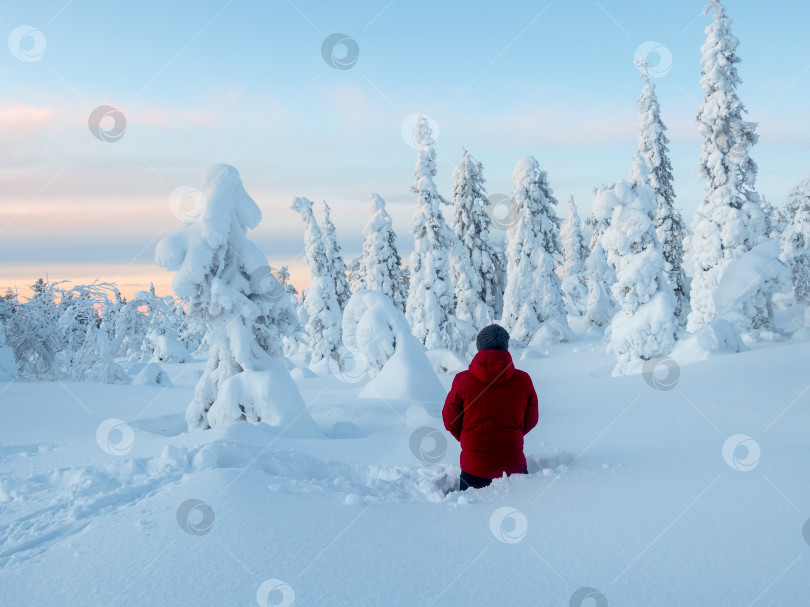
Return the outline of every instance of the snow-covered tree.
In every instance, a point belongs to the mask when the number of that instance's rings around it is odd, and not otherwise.
[[[556,263],[555,258],[562,256],[559,234],[561,222],[554,211],[557,201],[549,184],[546,171],[541,170],[535,158],[528,156],[518,162],[513,172],[514,188],[512,197],[515,213],[515,220],[507,230],[507,279],[504,296],[503,325],[514,339],[527,343],[531,342],[543,325],[547,323],[553,334],[545,335],[543,339],[556,340],[567,339],[570,334],[562,299],[560,279],[555,272]]]
[[[594,188],[594,201],[592,207],[592,213],[587,222],[591,231],[590,252],[585,262],[588,292],[588,300],[586,306],[586,318],[592,326],[602,327],[609,323],[615,311],[615,303],[612,296],[612,287],[616,280],[615,272],[612,265],[608,263],[606,253],[601,241],[603,235],[610,225],[614,208],[620,203],[615,193],[616,184]]]
[[[396,243],[396,236],[391,218],[385,208],[385,201],[379,194],[371,193],[371,215],[363,230],[363,248],[358,267],[358,282],[354,291],[364,289],[381,292],[390,298],[394,305],[401,311],[405,311],[406,291],[401,280],[402,270],[401,260]]]
[[[567,220],[560,229],[564,262],[562,268],[562,279],[574,278],[585,284],[586,280],[585,273],[585,260],[589,254],[589,249],[585,243],[582,231],[581,222],[573,196],[569,196]]]
[[[317,373],[327,373],[329,369],[328,365],[341,343],[341,330],[342,316],[335,289],[335,283],[329,258],[326,251],[325,240],[315,218],[310,200],[304,197],[296,197],[291,208],[300,213],[305,223],[305,258],[311,274],[311,283],[305,294],[303,302],[307,317],[306,328],[309,337],[311,353],[310,367]]]
[[[12,302],[16,303],[16,297],[12,298],[0,298],[0,382],[12,381],[18,377],[18,370],[13,348],[7,344],[5,325],[18,308]]]
[[[351,294],[347,277],[347,268],[341,253],[341,248],[337,241],[336,230],[335,226],[331,218],[331,210],[327,202],[324,200],[324,226],[322,231],[328,264],[329,272],[333,277],[335,285],[335,294],[339,305],[342,311]]]
[[[210,350],[206,368],[195,389],[194,398],[185,413],[189,428],[201,430],[242,420],[284,427],[286,433],[317,434],[317,427],[307,412],[299,392],[282,361],[282,338],[295,332],[299,328],[295,312],[269,268],[266,258],[246,234],[248,229],[256,228],[261,220],[261,211],[245,190],[237,170],[230,165],[215,165],[206,173],[201,190],[206,201],[202,212],[179,230],[159,243],[156,250],[156,262],[163,268],[176,272],[172,284],[175,294],[183,300],[186,306],[205,318],[208,330],[204,339]]]
[[[562,282],[561,286],[566,309],[570,315],[581,316],[587,312],[588,291],[587,287],[588,281],[585,265],[585,260],[589,254],[589,250],[585,243],[582,231],[581,221],[577,211],[573,196],[569,196],[567,221],[561,226],[561,234],[564,262],[561,271]]]
[[[668,139],[665,132],[666,128],[661,118],[660,107],[654,85],[647,74],[648,64],[641,60],[637,65],[641,71],[644,87],[637,103],[639,111],[639,134],[637,155],[631,173],[630,180],[632,184],[645,183],[651,187],[656,205],[655,224],[658,239],[662,247],[665,263],[665,276],[675,296],[675,312],[680,326],[685,326],[689,309],[689,294],[687,290],[686,272],[683,266],[683,241],[687,233],[686,226],[679,210],[674,207],[675,197],[672,181],[672,166],[669,158]],[[642,162],[645,166],[643,171],[638,169]]]
[[[781,249],[780,258],[791,270],[795,297],[797,302],[805,305],[810,304],[810,196],[804,198],[792,213],[792,219],[781,235],[780,243]]]
[[[63,348],[63,340],[57,328],[60,315],[56,299],[60,290],[57,283],[52,282],[39,278],[35,284],[30,286],[33,294],[26,302],[21,303],[14,298],[10,307],[6,307],[5,323],[7,343],[13,350],[20,377],[35,379],[58,379],[61,374],[59,354]]]
[[[453,204],[453,224],[456,237],[461,247],[452,260],[456,305],[456,316],[480,330],[489,323],[489,319],[494,318],[498,286],[498,278],[496,274],[496,252],[490,242],[490,217],[483,207],[487,202],[482,165],[463,148],[461,161],[454,171]]]
[[[785,226],[791,222],[799,207],[810,201],[810,175],[808,177],[796,185],[787,195],[784,203],[779,212],[779,221],[785,225]]]
[[[58,358],[60,365],[72,381],[87,381],[124,383],[128,381],[126,374],[114,360],[109,338],[110,333],[114,332],[114,325],[108,328],[103,325],[100,311],[109,306],[117,289],[112,283],[94,282],[88,285],[75,285],[70,290],[61,290],[59,303],[60,315],[57,324],[57,329],[62,338]]]
[[[280,283],[285,292],[293,296],[297,295],[298,291],[290,281],[290,274],[288,266],[284,265],[278,269],[277,274],[277,279]]]
[[[364,269],[362,263],[362,254],[351,260],[347,265],[349,287],[352,294],[365,289]]]
[[[711,12],[713,21],[706,29],[707,40],[702,47],[702,69],[701,84],[705,97],[697,116],[703,142],[698,174],[705,179],[705,197],[698,207],[693,224],[693,234],[690,238],[688,255],[694,274],[690,297],[691,307],[687,327],[689,331],[695,331],[713,319],[716,313],[713,295],[729,263],[764,240],[765,220],[755,188],[757,165],[749,156],[750,149],[757,142],[756,123],[743,120],[745,109],[736,92],[741,80],[734,65],[740,61],[735,52],[739,42],[731,33],[731,22],[720,0],[710,0],[705,12]]]
[[[761,195],[761,206],[765,220],[765,237],[768,239],[779,239],[787,224],[782,219],[781,215],[765,197],[764,195]]]
[[[674,312],[674,296],[664,274],[665,264],[662,250],[657,238],[655,227],[656,206],[652,190],[645,184],[634,185],[620,180],[613,189],[620,203],[614,209],[610,225],[603,235],[601,241],[607,252],[608,261],[614,266],[617,278],[612,288],[614,298],[622,308],[612,319],[609,330],[611,350],[618,360],[612,375],[640,373],[643,361],[669,354],[674,345],[677,324]]]
[[[446,201],[438,193],[434,180],[436,173],[434,142],[429,124],[425,116],[420,116],[417,120],[413,136],[418,152],[411,190],[417,194],[417,205],[413,217],[414,250],[410,259],[410,282],[406,307],[406,317],[414,334],[427,349],[445,348],[451,345],[451,327],[447,324],[454,311],[454,295],[450,272],[449,256],[454,244],[455,236],[446,223],[440,205]]]

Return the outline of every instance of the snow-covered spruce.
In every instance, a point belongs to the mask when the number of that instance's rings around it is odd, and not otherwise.
[[[566,222],[561,226],[561,236],[564,261],[562,268],[562,289],[567,312],[572,315],[581,316],[587,311],[587,285],[588,281],[585,266],[585,260],[590,252],[583,238],[581,222],[572,194],[568,201],[568,213]]]
[[[455,236],[446,223],[440,205],[445,202],[438,192],[433,178],[436,174],[434,142],[429,124],[425,116],[419,116],[414,131],[414,140],[417,146],[418,153],[411,190],[417,194],[417,205],[413,217],[414,250],[410,258],[410,282],[406,307],[406,317],[415,336],[429,349],[449,347],[451,339],[451,332],[448,322],[454,311],[454,296],[450,273],[449,255],[454,245]]]
[[[351,294],[348,281],[346,265],[341,253],[341,248],[337,240],[336,229],[331,217],[331,210],[327,202],[323,200],[324,214],[324,227],[322,232],[329,271],[335,282],[335,293],[340,309],[344,308]]]
[[[665,262],[654,224],[656,207],[652,190],[644,184],[633,186],[629,182],[621,181],[616,183],[613,190],[619,202],[614,210],[610,225],[601,238],[609,260],[615,269],[617,279],[612,288],[613,294],[621,308],[612,319],[609,329],[610,340],[609,349],[616,357],[617,363],[613,371],[613,376],[640,373],[643,361],[668,354],[675,344],[676,324],[673,293],[664,275]]]
[[[288,299],[271,273],[264,255],[246,236],[246,231],[259,225],[261,218],[260,209],[244,189],[238,171],[230,165],[214,165],[204,176],[202,188],[207,203],[201,214],[174,234],[162,240],[156,248],[156,262],[163,268],[176,272],[172,282],[174,293],[206,320],[209,328],[204,341],[210,348],[206,368],[195,389],[194,397],[185,414],[190,430],[201,430],[245,419],[284,428],[289,434],[314,435],[320,432],[309,415],[296,386],[280,358],[282,335],[291,335],[298,327],[297,319]]]
[[[331,273],[332,269],[323,237],[312,210],[313,202],[304,197],[296,197],[292,205],[292,209],[300,213],[305,223],[305,258],[311,274],[311,283],[305,294],[303,305],[307,316],[306,326],[311,351],[310,368],[317,373],[324,374],[329,373],[329,362],[333,357],[341,342],[341,328],[342,316],[335,289],[335,280]]]
[[[784,203],[778,214],[780,222],[788,225],[793,219],[798,209],[802,206],[810,203],[810,175],[794,187],[787,195]]]
[[[607,325],[615,312],[615,303],[611,293],[613,284],[617,281],[615,271],[607,260],[607,256],[601,241],[604,233],[610,225],[613,210],[620,203],[614,191],[616,184],[608,186],[602,186],[594,190],[594,201],[592,207],[592,213],[588,223],[591,228],[590,252],[585,262],[588,292],[588,299],[586,307],[586,317],[589,323],[593,326],[601,327]]]
[[[792,212],[792,219],[782,234],[780,241],[781,248],[780,259],[791,269],[794,294],[797,302],[804,305],[810,304],[810,194],[799,201],[796,207]]]
[[[453,202],[453,227],[461,248],[452,258],[452,271],[456,300],[456,316],[480,330],[494,317],[498,285],[496,273],[496,253],[489,240],[490,218],[483,207],[487,203],[482,164],[463,149],[461,162],[454,171]]]
[[[557,201],[548,182],[547,173],[540,168],[535,158],[527,156],[518,162],[513,172],[514,188],[512,198],[516,218],[507,231],[507,279],[504,296],[503,325],[510,333],[512,338],[529,344],[544,325],[542,336],[544,342],[565,341],[571,336],[562,299],[560,279],[555,272],[556,262],[554,258],[563,256],[559,237],[560,221],[554,210]]]
[[[689,298],[686,275],[683,265],[683,240],[687,233],[686,226],[679,210],[674,207],[675,195],[672,182],[673,178],[668,146],[669,141],[665,133],[667,129],[661,118],[660,107],[654,86],[648,75],[648,64],[643,61],[636,63],[641,70],[644,86],[637,103],[639,114],[638,160],[646,165],[646,171],[633,170],[629,180],[634,184],[643,182],[650,186],[654,194],[656,207],[655,224],[658,239],[662,247],[665,263],[665,275],[675,297],[675,314],[680,326],[685,328],[689,306]]]
[[[698,173],[705,181],[705,197],[698,207],[693,223],[693,235],[689,238],[688,257],[693,276],[690,298],[691,309],[686,326],[692,333],[716,316],[713,295],[730,261],[740,257],[764,239],[765,220],[755,188],[757,166],[748,154],[757,140],[756,123],[743,120],[745,109],[736,92],[741,80],[734,65],[740,61],[735,52],[739,42],[731,33],[731,22],[720,0],[711,0],[705,12],[711,12],[713,21],[706,29],[707,40],[702,47],[702,68],[701,84],[705,97],[697,115],[700,133],[703,138],[702,150]]]
[[[392,220],[385,207],[385,201],[379,194],[371,193],[371,215],[363,230],[363,249],[357,265],[357,283],[351,287],[353,292],[365,289],[380,292],[387,296],[399,310],[405,311],[406,289],[401,279],[402,273],[401,259],[398,252]]]
[[[765,221],[765,237],[768,239],[779,239],[787,224],[783,219],[782,214],[774,207],[770,203],[763,194],[760,196],[761,200],[761,206]]]

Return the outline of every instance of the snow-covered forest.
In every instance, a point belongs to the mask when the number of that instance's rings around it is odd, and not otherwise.
[[[427,115],[419,115],[412,130],[413,172],[400,180],[410,185],[412,225],[397,234],[386,200],[399,192],[375,191],[365,195],[362,225],[351,235],[336,228],[341,205],[310,201],[307,182],[279,213],[297,218],[309,280],[302,286],[251,233],[270,218],[235,162],[200,168],[199,210],[154,244],[154,265],[172,273],[172,295],[159,295],[151,284],[127,298],[115,282],[80,284],[38,278],[27,296],[9,287],[0,298],[0,591],[8,604],[293,605],[800,605],[809,591],[810,519],[807,358],[810,353],[810,176],[793,185],[782,201],[766,200],[758,191],[758,128],[739,93],[743,63],[725,5],[710,0],[700,55],[699,155],[693,159],[703,191],[697,211],[686,217],[674,184],[666,106],[659,101],[653,64],[638,59],[636,150],[612,183],[594,185],[590,201],[555,188],[555,170],[534,154],[515,158],[508,198],[489,191],[487,164],[476,156],[475,128],[457,154],[451,189],[440,188],[439,144]],[[527,476],[502,477],[483,490],[459,492],[458,444],[442,427],[441,409],[454,375],[470,365],[479,331],[492,323],[508,329],[514,365],[530,374],[540,398],[540,426],[526,437]],[[341,242],[362,238],[361,254],[348,258]]]

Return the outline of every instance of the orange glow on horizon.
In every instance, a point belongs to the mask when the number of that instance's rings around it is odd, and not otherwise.
[[[0,269],[0,295],[4,295],[8,288],[17,292],[20,299],[24,301],[33,294],[30,288],[39,278],[47,278],[50,282],[67,281],[67,285],[89,284],[94,281],[115,283],[124,298],[131,299],[136,292],[149,289],[150,283],[154,284],[156,294],[160,296],[173,295],[171,284],[174,272],[169,272],[153,264],[135,264],[125,267],[103,264],[39,264],[22,266],[7,266]],[[281,260],[270,264],[274,270],[283,265],[288,265],[291,276],[290,280],[299,292],[309,287],[310,275],[305,264],[301,260],[289,261]]]

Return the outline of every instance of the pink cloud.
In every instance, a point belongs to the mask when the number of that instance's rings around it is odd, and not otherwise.
[[[13,101],[0,105],[0,128],[18,131],[27,131],[34,130],[51,125],[58,111],[50,107],[36,107],[24,105]]]

